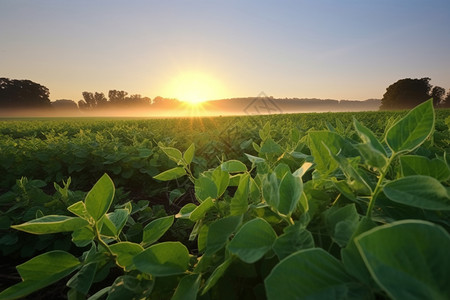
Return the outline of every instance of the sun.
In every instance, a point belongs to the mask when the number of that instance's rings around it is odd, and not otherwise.
[[[183,101],[193,105],[196,105],[208,100],[214,100],[219,98],[223,93],[223,89],[220,83],[211,76],[200,72],[185,72],[179,74],[171,80],[166,89],[168,95],[181,101]]]

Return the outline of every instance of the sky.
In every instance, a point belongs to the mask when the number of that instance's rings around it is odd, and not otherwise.
[[[0,0],[0,77],[31,80],[48,87],[51,101],[59,99],[81,100],[83,91],[107,93],[111,88],[153,98],[157,96],[180,98],[199,97],[214,99],[257,96],[261,92],[279,98],[286,97],[361,100],[382,97],[387,87],[399,79],[431,77],[431,84],[450,89],[450,0],[367,0],[223,1],[206,0],[202,1],[174,0],[161,1],[113,0],[78,1],[58,0]]]

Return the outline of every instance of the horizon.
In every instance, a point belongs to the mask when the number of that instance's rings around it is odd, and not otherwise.
[[[432,85],[450,89],[450,36],[448,32],[450,16],[450,3],[442,0],[422,1],[343,1],[337,3],[330,0],[312,3],[308,1],[262,2],[177,1],[166,3],[139,1],[129,1],[125,4],[119,1],[73,2],[46,0],[39,1],[23,0],[19,1],[1,1],[0,6],[0,38],[5,42],[0,45],[2,77],[30,80],[49,88],[51,101],[67,99],[77,102],[82,99],[82,91],[104,92],[114,89],[153,98],[158,96],[192,102],[257,96],[262,90],[275,98],[306,98],[350,100],[381,99],[387,87],[399,79],[430,77]]]

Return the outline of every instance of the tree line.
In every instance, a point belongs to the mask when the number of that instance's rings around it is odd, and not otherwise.
[[[84,111],[100,110],[118,108],[124,109],[133,108],[172,109],[177,107],[181,102],[176,99],[171,99],[158,96],[153,99],[136,94],[129,95],[126,91],[120,90],[109,90],[107,96],[101,92],[82,92],[83,99],[77,102],[67,99],[61,99],[51,102],[49,98],[50,93],[48,88],[44,86],[29,80],[21,80],[5,78],[0,78],[0,109],[46,109],[50,108],[69,109],[78,109]],[[415,79],[407,78],[401,79],[387,87],[386,91],[381,100],[380,110],[386,110],[409,109],[433,97],[434,106],[438,108],[450,108],[450,88],[447,93],[444,88],[430,85],[430,78],[426,77],[425,78]]]

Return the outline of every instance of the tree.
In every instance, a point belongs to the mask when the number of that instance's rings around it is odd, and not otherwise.
[[[436,107],[441,104],[441,103],[444,99],[445,93],[445,89],[441,87],[437,86],[434,86],[431,92],[431,96],[433,99],[433,103],[435,107]]]
[[[441,105],[441,107],[446,108],[450,108],[450,89],[449,89],[447,94]]]
[[[104,94],[105,93],[101,93],[95,92],[95,94],[91,92],[86,92],[86,91],[82,93],[83,99],[78,102],[78,105],[80,109],[92,109],[101,107],[105,106],[108,102]]]
[[[123,91],[114,90],[110,90],[108,93],[108,97],[111,104],[116,104],[123,103],[125,102],[125,98],[128,94],[127,92]]]
[[[430,98],[431,85],[429,84],[430,78],[426,77],[419,79],[414,79],[408,78],[399,80],[387,88],[385,93],[382,98],[381,103],[380,110],[384,110],[407,109],[412,108],[425,101]]]
[[[51,103],[52,107],[59,110],[78,110],[78,108],[77,104],[73,100],[65,99],[60,99]]]
[[[0,107],[5,108],[50,108],[51,106],[49,95],[50,93],[48,88],[32,81],[28,80],[18,80],[6,78],[0,78]]]

